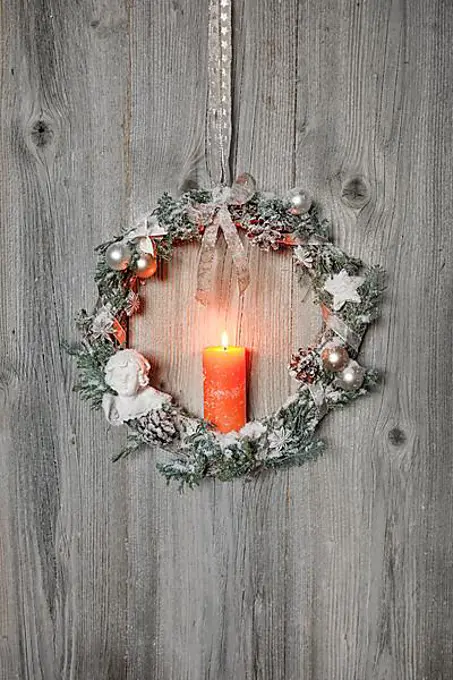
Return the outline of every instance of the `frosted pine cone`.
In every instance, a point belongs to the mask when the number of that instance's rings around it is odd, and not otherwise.
[[[250,225],[247,232],[247,236],[251,243],[267,251],[272,250],[277,250],[283,237],[282,232],[274,228],[269,224],[256,223]]]
[[[315,350],[311,348],[304,349],[300,348],[298,352],[292,355],[289,368],[291,375],[296,379],[304,383],[310,384],[314,383],[318,376],[320,367],[319,356]]]
[[[175,417],[177,413],[173,409],[163,408],[159,408],[151,411],[142,417],[128,421],[128,425],[140,433],[145,441],[150,444],[154,444],[162,446],[170,444],[178,435],[178,431]]]

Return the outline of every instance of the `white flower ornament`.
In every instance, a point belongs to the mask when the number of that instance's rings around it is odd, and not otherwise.
[[[94,318],[92,325],[92,329],[93,337],[109,339],[111,334],[114,322],[114,317],[111,309],[111,305],[108,303],[101,307]]]

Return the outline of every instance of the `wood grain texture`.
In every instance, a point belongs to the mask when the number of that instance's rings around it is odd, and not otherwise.
[[[123,122],[127,89],[128,39],[126,15],[120,5],[81,7],[45,2],[2,2],[2,127],[1,239],[5,265],[2,269],[2,397],[2,520],[4,524],[1,590],[2,631],[1,678],[123,678],[127,558],[125,550],[127,502],[119,490],[125,486],[123,470],[108,463],[113,438],[104,434],[93,447],[103,420],[92,415],[70,391],[74,381],[73,365],[68,361],[61,343],[74,337],[73,319],[78,309],[93,297],[93,246],[112,230],[118,230],[125,211],[123,144]]]
[[[451,436],[452,213],[453,9],[449,2],[270,0],[234,1],[234,131],[231,172],[251,171],[261,188],[280,192],[299,184],[311,191],[335,226],[335,240],[348,251],[388,269],[388,293],[383,319],[367,336],[362,359],[384,371],[384,385],[369,398],[330,416],[321,427],[330,449],[317,464],[248,482],[210,483],[182,496],[159,477],[154,466],[158,452],[150,451],[113,466],[109,458],[125,438],[73,396],[74,366],[61,349],[62,340],[74,338],[73,319],[79,307],[93,303],[94,245],[145,215],[160,194],[206,183],[205,140],[207,0],[118,0],[66,3],[61,0],[0,0],[1,95],[0,100],[0,242],[3,259],[0,275],[0,679],[192,680],[449,680],[453,675],[453,518]],[[195,412],[201,407],[200,350],[226,328],[234,340],[251,348],[249,414],[261,415],[274,409],[292,390],[285,368],[289,349],[311,341],[320,319],[308,292],[297,287],[290,257],[248,250],[252,284],[239,302],[230,257],[220,242],[216,258],[216,304],[205,310],[195,303],[197,247],[184,247],[146,288],[146,313],[133,328],[133,344],[154,358],[156,382]]]

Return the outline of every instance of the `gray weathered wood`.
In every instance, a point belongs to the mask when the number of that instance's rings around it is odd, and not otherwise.
[[[127,116],[128,21],[121,3],[93,7],[41,2],[2,2],[2,140],[1,144],[2,276],[2,395],[2,519],[1,604],[1,678],[123,678],[126,633],[127,505],[125,468],[113,468],[108,460],[114,438],[106,434],[101,417],[90,413],[71,391],[75,372],[61,344],[74,336],[72,320],[78,309],[93,298],[94,246],[112,231],[117,231],[125,214],[125,166],[122,125]]]
[[[294,0],[234,0],[234,105],[233,174],[248,169],[263,189],[283,191],[299,183],[311,191],[335,226],[335,238],[344,249],[388,269],[388,294],[383,320],[367,335],[362,358],[386,373],[381,390],[345,411],[332,414],[321,427],[330,449],[317,464],[248,482],[210,483],[181,496],[155,472],[155,451],[112,465],[109,458],[125,439],[73,395],[74,365],[61,349],[63,340],[74,338],[73,316],[94,301],[94,246],[147,212],[161,193],[208,182],[205,164],[206,41],[208,0],[160,2],[1,0],[0,201],[2,255],[0,325],[0,679],[211,680],[333,680],[448,680],[453,676],[452,549],[451,375],[452,188],[452,8],[449,2]],[[154,358],[157,382],[195,412],[201,408],[200,350],[226,328],[233,339],[253,349],[250,377],[250,415],[272,411],[292,389],[285,367],[289,349],[310,342],[320,319],[298,287],[289,257],[249,250],[252,284],[240,303],[230,258],[218,244],[215,305],[206,310],[194,302],[197,247],[186,247],[146,287],[146,315],[133,327],[133,344]]]

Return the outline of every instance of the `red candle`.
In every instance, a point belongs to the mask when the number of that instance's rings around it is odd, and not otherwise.
[[[204,418],[216,426],[219,431],[224,433],[240,429],[246,424],[246,351],[244,347],[228,346],[228,339],[224,332],[221,346],[208,347],[203,350],[204,406]]]

